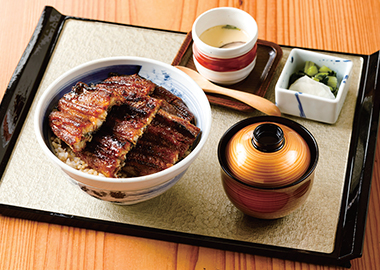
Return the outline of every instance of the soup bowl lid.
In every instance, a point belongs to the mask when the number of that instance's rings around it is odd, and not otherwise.
[[[234,134],[228,142],[225,149],[226,161],[229,170],[234,177],[242,182],[256,187],[271,188],[275,188],[289,185],[297,181],[303,177],[308,170],[311,162],[311,155],[309,145],[302,136],[289,126],[277,122],[265,121],[248,124],[243,127]]]

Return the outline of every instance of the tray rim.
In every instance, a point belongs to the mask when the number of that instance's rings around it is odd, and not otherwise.
[[[345,55],[359,56],[363,58],[363,67],[356,107],[349,156],[354,159],[347,166],[347,172],[335,241],[334,251],[328,254],[319,252],[260,244],[178,232],[147,227],[81,217],[10,205],[0,204],[0,214],[20,218],[96,230],[193,245],[278,258],[317,264],[339,265],[345,267],[350,267],[350,260],[361,257],[363,245],[370,190],[371,185],[379,120],[380,102],[370,102],[370,119],[365,146],[367,152],[360,167],[362,173],[354,193],[350,192],[352,181],[350,176],[357,161],[353,156],[357,147],[359,135],[357,125],[363,121],[366,117],[363,105],[370,100],[379,100],[380,84],[377,84],[377,78],[380,73],[380,51],[367,55],[325,51]],[[14,114],[15,128],[8,141],[4,144],[0,144],[0,177],[2,177],[9,158],[14,148],[37,89],[51,57],[66,20],[72,19],[134,27],[174,33],[187,34],[182,32],[131,25],[97,20],[87,19],[63,15],[53,7],[47,5],[43,11],[35,30],[21,58],[11,79],[0,105],[0,119],[3,126],[10,109]],[[12,106],[19,94],[26,97],[21,109],[14,110]],[[20,82],[31,76],[27,74],[33,65],[33,81],[26,86],[19,86]],[[1,134],[0,139],[3,139],[4,128],[0,128]],[[370,72],[374,73],[378,76],[370,76]],[[297,48],[293,47],[280,45],[282,47]],[[37,63],[39,68],[35,68]],[[314,49],[304,48],[310,50]]]

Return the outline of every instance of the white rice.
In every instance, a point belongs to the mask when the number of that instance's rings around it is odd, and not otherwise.
[[[73,151],[68,147],[64,144],[62,146],[62,141],[58,138],[53,136],[52,138],[51,136],[51,141],[54,151],[54,153],[60,160],[73,168],[92,175],[102,176],[105,177],[104,175],[93,169],[88,166],[88,164],[75,155]]]
[[[98,175],[96,176],[106,177],[101,173],[96,170],[92,169],[86,162],[77,157],[70,147],[63,143],[62,142],[58,137],[52,136],[51,139],[51,143],[54,150],[54,153],[60,160],[68,165],[73,168],[92,175]],[[120,170],[117,174],[118,179],[119,178],[128,178],[129,176],[122,170]],[[181,160],[185,158],[192,150],[193,149],[189,149],[184,155],[181,159]],[[178,160],[177,163],[179,162]]]

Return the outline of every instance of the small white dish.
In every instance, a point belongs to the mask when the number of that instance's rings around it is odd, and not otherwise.
[[[277,82],[275,88],[275,98],[276,104],[282,113],[309,119],[330,124],[334,124],[337,120],[347,95],[353,63],[349,60],[316,52],[300,49],[293,49],[290,53],[288,58]],[[289,79],[292,74],[303,68],[306,61],[311,61],[320,67],[322,66],[326,66],[336,72],[339,86],[335,99],[330,99],[309,94],[289,90]]]

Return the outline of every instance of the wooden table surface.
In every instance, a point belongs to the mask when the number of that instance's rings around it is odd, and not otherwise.
[[[240,8],[250,13],[257,21],[259,29],[259,38],[286,45],[362,54],[370,54],[380,50],[380,0],[332,0],[262,0],[258,1],[230,0],[100,0],[86,0],[82,1],[70,0],[0,0],[0,99],[2,98],[16,66],[34,30],[45,5],[52,6],[65,15],[188,32],[197,16],[208,9],[220,6],[231,6]],[[319,266],[267,257],[256,256],[247,254],[134,237],[6,217],[0,215],[0,269],[208,269],[339,269],[339,267]],[[380,156],[379,142],[377,148],[362,258],[352,260],[352,269],[380,269],[380,167],[378,163]]]

